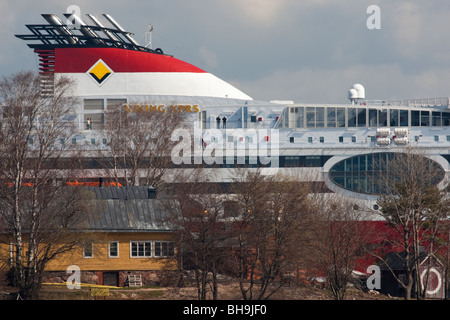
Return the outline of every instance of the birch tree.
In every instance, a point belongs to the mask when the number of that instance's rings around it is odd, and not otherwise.
[[[62,77],[54,78],[54,94],[46,95],[41,94],[41,77],[31,72],[21,72],[4,78],[0,82],[1,123],[0,136],[0,218],[3,234],[2,238],[10,248],[9,252],[2,252],[2,258],[10,268],[14,285],[18,287],[22,298],[36,298],[41,284],[42,275],[47,263],[58,255],[71,249],[77,244],[77,238],[72,231],[75,225],[79,223],[87,210],[83,206],[88,196],[80,190],[66,191],[66,184],[77,163],[75,155],[79,155],[79,150],[72,150],[72,144],[65,142],[71,139],[75,131],[75,123],[69,120],[73,114],[74,99],[69,95],[73,85],[71,81]]]

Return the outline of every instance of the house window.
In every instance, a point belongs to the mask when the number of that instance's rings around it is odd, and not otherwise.
[[[87,242],[89,243],[85,243],[83,247],[83,258],[93,258],[93,243],[91,242]]]
[[[174,242],[154,242],[154,251],[155,249],[154,255],[157,257],[173,257],[174,255]]]
[[[344,137],[343,136],[339,136],[339,142],[342,143],[343,143],[344,139]]]
[[[119,256],[119,242],[117,241],[111,241],[110,243],[109,241],[108,248],[109,258],[118,258]]]
[[[131,257],[150,257],[151,255],[151,242],[149,241],[132,241],[130,245],[131,245]]]

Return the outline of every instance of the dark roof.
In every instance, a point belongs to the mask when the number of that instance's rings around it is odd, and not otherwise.
[[[175,202],[172,200],[148,198],[149,187],[88,187],[94,193],[97,199],[91,200],[94,207],[92,216],[87,219],[85,229],[92,231],[119,232],[145,232],[171,231],[170,227],[165,219],[168,215],[169,211],[175,208]]]
[[[389,252],[384,256],[383,260],[379,264],[381,270],[389,270],[389,268],[393,270],[406,270],[406,256],[405,252]],[[425,259],[429,257],[429,254],[423,251],[419,252],[419,260],[421,264]],[[414,268],[415,255],[411,252],[409,259],[409,264],[410,268]]]

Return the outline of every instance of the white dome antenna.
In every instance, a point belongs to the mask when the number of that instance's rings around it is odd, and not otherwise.
[[[354,84],[350,90],[348,92],[348,99],[352,102],[350,103],[355,104],[360,100],[365,99],[365,91],[364,87],[360,84]]]

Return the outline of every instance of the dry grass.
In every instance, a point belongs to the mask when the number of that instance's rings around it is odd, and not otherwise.
[[[96,299],[101,300],[197,300],[197,289],[193,286],[186,286],[181,288],[173,287],[156,287],[128,288],[130,287],[109,289],[109,295],[106,297],[93,297],[89,287],[83,287],[80,289],[69,289],[64,285],[44,285],[41,292],[40,299],[45,300],[92,300]],[[333,296],[329,290],[318,288],[311,286],[293,286],[280,289],[270,300],[333,300]],[[235,282],[229,282],[224,284],[219,284],[219,300],[241,300],[239,285]],[[346,300],[382,300],[390,298],[383,295],[366,293],[354,288],[348,288]],[[0,299],[6,300],[11,299],[16,291],[14,288],[3,286],[0,289]]]

